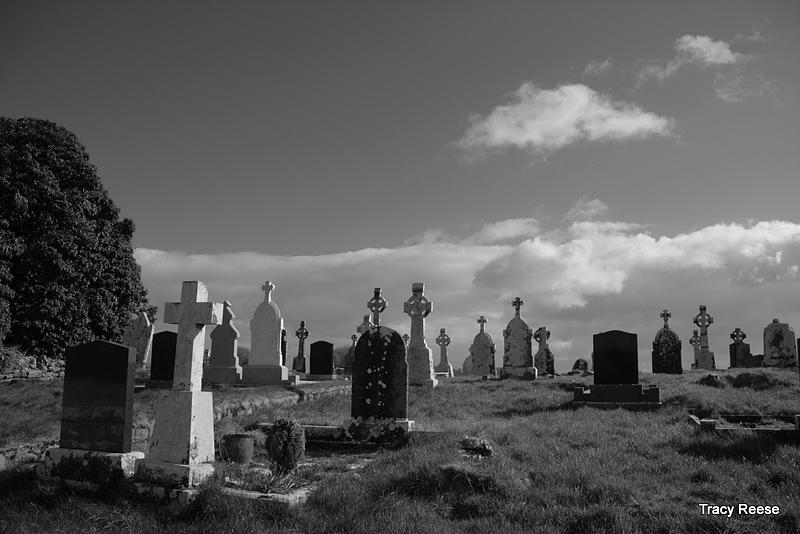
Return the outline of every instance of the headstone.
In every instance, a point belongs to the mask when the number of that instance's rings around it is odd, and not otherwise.
[[[420,386],[432,388],[437,386],[438,381],[435,377],[434,366],[431,351],[426,342],[425,335],[425,319],[432,311],[432,303],[424,294],[424,284],[416,281],[412,286],[412,295],[404,304],[403,310],[411,319],[411,334],[408,344],[408,351],[407,355],[409,384],[415,386]]]
[[[371,323],[376,326],[380,326],[380,315],[386,308],[387,302],[381,295],[381,288],[374,288],[374,295],[367,303],[367,307],[372,313]]]
[[[361,324],[357,326],[356,331],[357,334],[361,334],[367,331],[368,327],[374,326],[372,322],[369,314],[363,316],[363,320]]]
[[[525,377],[535,379],[538,371],[534,366],[532,350],[532,330],[520,315],[520,307],[525,303],[517,296],[512,303],[515,309],[515,315],[503,331],[504,341],[504,349],[503,366],[500,374],[504,377]]]
[[[164,331],[153,335],[151,364],[150,369],[150,380],[148,383],[148,388],[171,388],[173,384],[177,342],[177,333],[168,331]]]
[[[286,365],[287,344],[286,337],[287,332],[285,328],[281,328],[281,340],[280,344],[281,348],[281,365]]]
[[[402,335],[403,340],[406,345],[407,348],[410,340],[410,337],[407,332]]]
[[[385,419],[399,421],[407,421],[408,413],[408,368],[406,360],[406,347],[400,335],[392,329],[385,327],[371,326],[363,333],[357,342],[353,369],[352,384],[351,417],[356,418]]]
[[[231,322],[235,318],[229,301],[224,301],[222,324],[214,328],[210,335],[211,341],[211,349],[208,365],[204,370],[203,378],[205,382],[219,384],[235,384],[241,380],[242,372],[237,353],[240,334],[237,328]]]
[[[283,319],[279,308],[272,300],[271,294],[277,285],[267,280],[261,288],[265,293],[264,300],[256,309],[250,322],[251,336],[251,349],[248,366],[243,369],[242,382],[252,384],[281,384],[288,379],[289,369],[282,364],[281,343],[281,333],[283,329]]]
[[[657,333],[653,342],[652,349],[652,365],[653,373],[682,374],[681,347],[681,341],[675,332],[669,327],[668,323],[671,313],[665,309],[660,315],[664,322],[663,326]]]
[[[326,341],[316,341],[310,345],[309,364],[309,373],[308,380],[331,379],[334,375],[334,365],[333,344]]]
[[[589,368],[589,363],[584,359],[580,358],[575,361],[572,370],[569,374],[573,375],[576,374],[582,374],[588,372]]]
[[[555,376],[554,361],[554,356],[549,347],[548,342],[551,333],[546,327],[542,326],[537,329],[533,334],[533,338],[539,345],[537,352],[534,356],[534,365],[537,370],[538,376],[548,375]]]
[[[699,340],[694,337],[690,341],[695,349],[695,361],[691,368],[695,369],[716,370],[714,353],[710,351],[708,337],[707,329],[714,321],[712,316],[707,313],[705,305],[700,305],[699,308],[700,313],[696,316],[693,321],[700,329],[699,336]],[[697,336],[697,331],[695,331],[695,336]]]
[[[763,355],[752,355],[750,351],[750,344],[744,342],[747,334],[737,327],[730,335],[733,342],[729,346],[730,368],[742,368],[761,367],[763,363]]]
[[[794,331],[789,326],[787,323],[782,323],[777,319],[773,319],[772,323],[768,325],[764,328],[764,366],[777,367],[792,367],[798,365],[797,345]]]
[[[164,309],[164,322],[178,325],[178,333],[173,390],[163,393],[158,400],[155,421],[150,440],[150,450],[147,458],[137,461],[137,478],[159,484],[195,487],[214,475],[214,418],[212,392],[201,392],[202,372],[202,357],[204,349],[206,325],[220,325],[222,321],[224,307],[222,303],[207,302],[208,293],[204,283],[197,281],[186,281],[182,283],[181,302],[166,303]]]
[[[449,363],[447,353],[447,348],[451,342],[451,338],[446,333],[446,329],[441,327],[439,336],[434,340],[440,348],[440,361],[434,369],[436,373],[446,377],[451,378],[454,376],[453,366]]]
[[[355,349],[358,338],[356,334],[351,335],[351,340],[352,344],[344,358],[343,367],[344,374],[351,375],[353,370],[353,365],[355,357]]]
[[[480,376],[487,376],[495,374],[495,345],[490,335],[485,332],[485,326],[488,321],[484,316],[480,316],[477,321],[480,329],[478,334],[474,337],[473,342],[469,350],[470,354],[470,374]]]
[[[144,458],[144,452],[131,451],[133,402],[137,349],[127,345],[98,340],[73,347],[66,350],[59,447],[49,449],[39,469],[41,475],[100,485],[118,483],[120,479],[133,476],[137,459]]]
[[[153,334],[153,326],[145,312],[141,311],[133,321],[128,326],[123,335],[122,344],[133,347],[136,351],[136,359],[137,369],[144,370],[150,362]]]
[[[299,341],[298,348],[298,355],[293,360],[292,370],[296,373],[306,373],[306,368],[304,350],[304,343],[310,332],[305,328],[305,322],[304,320],[300,322],[300,327],[296,330],[295,334]]]

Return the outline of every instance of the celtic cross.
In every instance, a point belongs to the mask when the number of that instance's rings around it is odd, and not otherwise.
[[[660,317],[663,319],[664,323],[664,328],[668,329],[669,328],[668,323],[669,318],[671,318],[672,314],[666,309],[665,309],[661,312]]]
[[[544,350],[547,346],[547,341],[552,333],[543,326],[537,329],[533,335],[533,337],[539,344],[539,350]]]
[[[699,352],[701,347],[701,338],[698,334],[698,330],[694,329],[692,338],[690,338],[689,343],[694,347],[695,353]]]
[[[746,333],[745,333],[738,327],[734,329],[734,330],[730,335],[731,339],[736,343],[742,343],[746,337]]]
[[[524,302],[520,297],[516,297],[512,303],[512,304],[515,308],[515,314],[518,318],[520,315],[520,308],[524,303]]]
[[[480,333],[485,333],[485,324],[488,322],[485,316],[481,315],[478,319],[477,322],[480,326]]]
[[[380,315],[386,308],[387,302],[381,295],[381,288],[374,288],[374,296],[368,301],[367,306],[373,315],[372,322],[374,326],[380,326]]]
[[[409,337],[408,333],[404,333],[402,337],[404,342],[406,346],[408,346],[410,337]]]
[[[412,283],[412,295],[404,304],[404,312],[411,317],[411,346],[416,347],[427,347],[424,336],[425,318],[432,312],[432,304],[430,300],[424,296],[424,283]]]
[[[707,351],[709,347],[708,342],[707,329],[709,325],[713,324],[713,317],[706,312],[707,307],[704,305],[700,305],[699,308],[700,312],[694,319],[694,324],[700,327],[701,348]]]
[[[353,348],[355,348],[355,347],[358,337],[356,334],[352,334],[354,335],[351,335],[351,339]]]
[[[305,326],[305,322],[304,320],[300,322],[300,327],[295,333],[296,337],[299,339],[298,356],[304,356],[304,340],[308,337],[309,333]]]
[[[266,281],[261,287],[261,288],[265,293],[265,301],[271,302],[271,292],[276,288],[275,284],[269,281]]]
[[[434,340],[440,347],[440,366],[446,366],[448,361],[447,356],[447,346],[451,343],[451,338],[446,333],[446,329],[441,327],[439,336]]]

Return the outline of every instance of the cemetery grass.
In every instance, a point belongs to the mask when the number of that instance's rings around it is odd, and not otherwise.
[[[642,374],[642,382],[660,385],[663,408],[652,413],[568,407],[572,386],[590,383],[592,379],[566,376],[533,382],[483,381],[465,377],[442,382],[434,391],[411,390],[409,412],[420,429],[439,432],[419,434],[403,449],[383,451],[362,469],[347,470],[342,462],[315,467],[298,468],[283,485],[295,487],[314,482],[318,483],[305,505],[295,508],[267,502],[237,500],[222,495],[218,486],[210,486],[196,502],[174,511],[146,505],[79,495],[63,488],[47,489],[23,472],[0,473],[0,529],[16,526],[8,532],[164,532],[268,532],[295,529],[302,532],[714,532],[797,532],[800,528],[800,446],[744,434],[725,437],[704,433],[686,421],[689,408],[705,418],[723,413],[800,414],[800,388],[797,371],[741,370],[719,372],[722,388],[697,384],[707,372],[692,371],[679,376]],[[296,405],[279,407],[219,423],[245,428],[254,423],[287,416],[308,424],[340,424],[349,413],[349,396],[336,396]],[[701,516],[698,503],[781,506],[779,516]],[[462,457],[456,442],[465,435],[487,439],[495,451],[491,458]]]

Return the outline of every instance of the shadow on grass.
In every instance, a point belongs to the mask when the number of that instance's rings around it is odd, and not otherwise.
[[[702,433],[677,448],[680,453],[703,458],[707,460],[716,460],[725,459],[737,461],[745,461],[755,463],[760,463],[773,455],[779,443],[769,436],[761,436],[750,434],[742,436],[729,436]]]
[[[568,400],[558,405],[542,406],[523,401],[518,402],[514,405],[492,413],[496,416],[506,418],[521,416],[529,416],[540,413],[548,413],[564,411],[574,411],[579,407],[572,404],[572,400]]]

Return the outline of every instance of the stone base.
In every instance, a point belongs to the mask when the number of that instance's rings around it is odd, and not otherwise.
[[[696,369],[709,370],[711,371],[716,370],[714,352],[702,352],[700,353],[696,353],[696,360],[691,366],[692,369]]]
[[[243,367],[242,382],[246,384],[273,385],[279,385],[289,379],[289,370],[287,366],[271,365],[249,365]]]
[[[660,389],[656,386],[650,386],[646,388],[640,384],[625,384],[621,385],[594,385],[589,388],[575,387],[573,405],[613,408],[617,407],[634,409],[639,408],[649,409],[661,406],[660,397]]]
[[[152,433],[149,440],[150,446],[148,460],[164,462],[171,464],[183,464],[194,465],[214,461],[214,412],[211,392],[170,390],[162,393],[157,402],[157,411]]]
[[[290,373],[288,378],[289,379],[285,381],[284,380],[283,385],[295,386],[299,384],[301,379],[300,375]]]
[[[118,483],[123,479],[132,477],[135,472],[136,462],[144,457],[144,453],[136,451],[124,453],[60,448],[51,448],[45,453],[44,463],[38,467],[38,475],[47,478],[57,478],[88,483],[99,486]]]
[[[211,384],[235,384],[241,381],[242,373],[242,368],[238,366],[236,367],[209,367],[211,366],[203,368],[203,382]]]
[[[499,376],[502,378],[519,378],[529,380],[534,380],[538,378],[538,371],[536,367],[518,367],[509,366],[503,367],[499,370]]]
[[[210,462],[194,464],[177,464],[146,458],[136,462],[136,468],[135,479],[139,482],[146,482],[151,484],[185,488],[194,488],[211,479],[215,476],[217,470],[215,464]]]
[[[451,378],[454,376],[454,372],[452,364],[447,363],[446,365],[437,365],[434,369],[436,378],[441,377]]]
[[[309,381],[317,381],[338,380],[342,379],[338,375],[332,374],[327,375],[323,374],[307,374],[304,376],[304,380]]]

